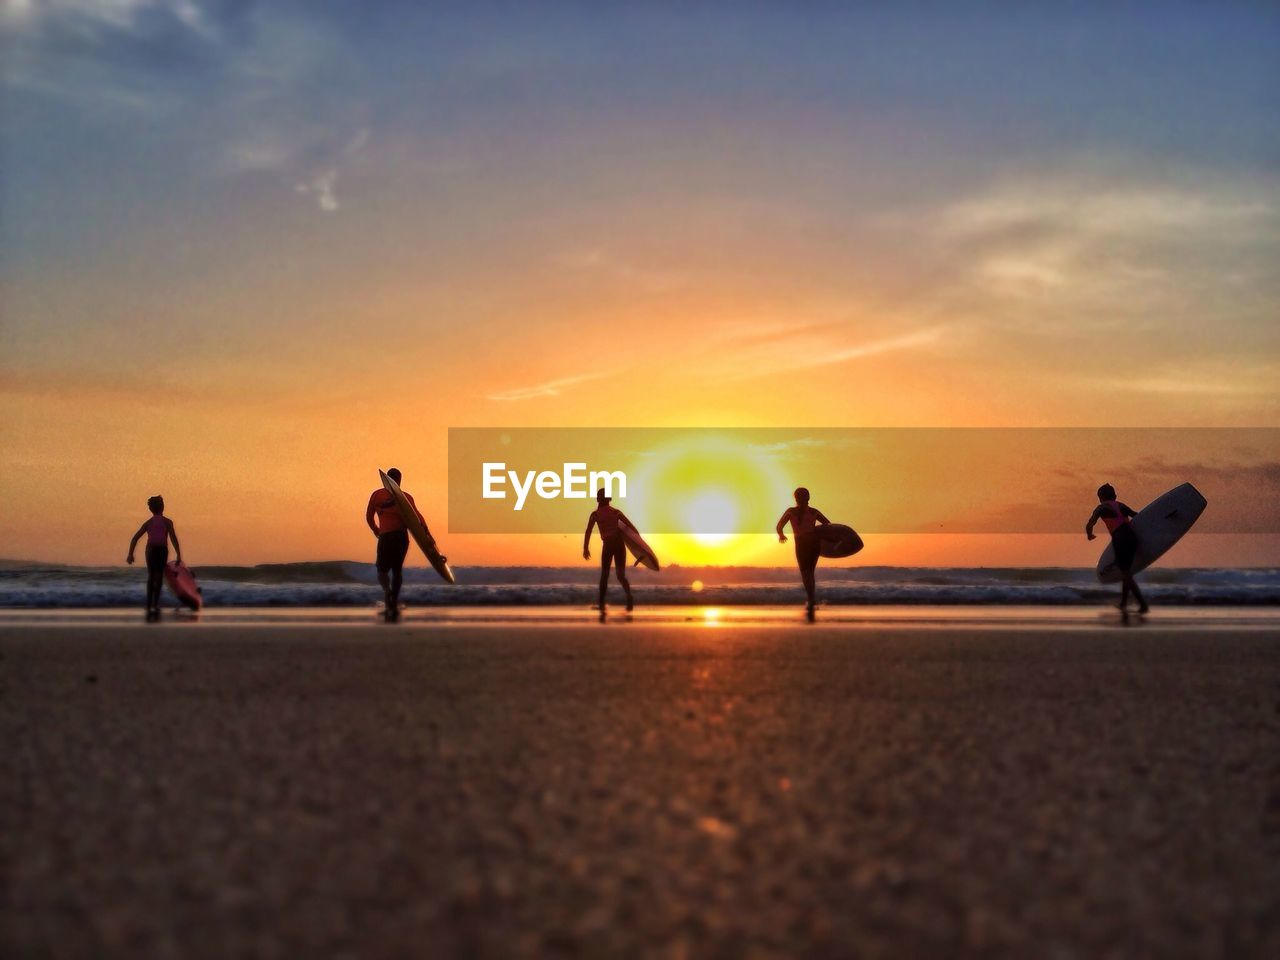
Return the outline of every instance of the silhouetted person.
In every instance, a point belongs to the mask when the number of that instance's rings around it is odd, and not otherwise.
[[[776,530],[780,543],[787,543],[787,538],[783,531],[785,525],[790,522],[795,540],[795,554],[807,598],[806,615],[813,620],[815,612],[815,573],[819,555],[820,542],[816,531],[817,523],[826,524],[830,522],[821,512],[809,505],[810,495],[808,488],[800,487],[794,491],[796,505],[787,509],[777,523]]]
[[[1121,571],[1123,578],[1119,609],[1125,612],[1131,592],[1139,605],[1138,611],[1141,615],[1147,613],[1149,608],[1131,573],[1138,546],[1138,539],[1130,520],[1137,514],[1130,507],[1116,499],[1116,491],[1112,485],[1105,484],[1097,490],[1099,505],[1094,511],[1086,525],[1085,531],[1089,540],[1096,539],[1093,528],[1100,519],[1105,524],[1111,535],[1117,568]]]
[[[393,622],[399,618],[399,597],[402,585],[403,567],[409,547],[409,535],[393,495],[384,487],[379,486],[370,496],[366,512],[366,521],[377,539],[376,562],[378,580],[384,592],[385,618]],[[401,481],[401,472],[395,467],[386,470],[387,475],[399,485]],[[425,526],[425,520],[417,509],[413,497],[402,489],[403,494]]]
[[[146,598],[146,619],[151,622],[160,618],[159,604],[164,581],[164,573],[168,558],[168,540],[172,540],[175,549],[177,562],[181,564],[181,549],[172,521],[163,515],[164,507],[163,497],[157,495],[148,499],[147,504],[153,516],[144,522],[130,542],[126,563],[132,565],[135,561],[135,548],[140,539],[146,535],[145,557],[148,571]]]
[[[611,562],[616,565],[617,578],[624,590],[627,611],[634,609],[630,585],[626,575],[627,555],[622,526],[635,530],[634,526],[622,512],[610,506],[611,499],[602,488],[597,493],[597,509],[591,513],[584,535],[583,558],[589,561],[591,557],[589,548],[592,528],[598,526],[602,540],[598,606],[603,618],[606,607],[606,596]]]

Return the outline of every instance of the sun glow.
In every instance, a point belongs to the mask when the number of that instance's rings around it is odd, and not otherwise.
[[[686,564],[744,563],[744,555],[760,550],[760,535],[768,532],[777,516],[790,502],[790,483],[777,464],[777,458],[769,452],[709,430],[655,451],[634,477],[628,508],[644,529],[657,532],[649,540],[667,562]]]
[[[738,527],[740,511],[734,493],[724,489],[712,488],[695,494],[688,502],[685,512],[687,528],[693,531],[693,538],[702,545],[717,546],[724,544],[732,535],[731,531]]]

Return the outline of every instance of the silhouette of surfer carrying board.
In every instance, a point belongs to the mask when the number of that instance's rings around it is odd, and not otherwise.
[[[828,518],[815,508],[809,506],[810,492],[806,487],[799,487],[794,492],[796,504],[785,511],[775,527],[780,543],[787,543],[787,538],[783,531],[785,524],[790,523],[795,541],[794,547],[797,561],[807,598],[806,615],[812,621],[815,615],[815,572],[820,553],[820,541],[817,531],[817,524],[829,524]]]
[[[384,592],[385,614],[386,621],[393,622],[399,619],[399,597],[402,584],[404,563],[409,549],[409,534],[392,493],[381,485],[370,496],[366,512],[366,522],[377,538],[376,565],[378,580]],[[399,486],[402,473],[394,467],[387,470],[386,474]],[[422,522],[426,524],[411,495],[404,491],[404,496]]]
[[[158,495],[149,498],[147,504],[152,514],[151,518],[144,522],[130,542],[126,563],[132,565],[135,561],[135,548],[141,537],[146,536],[145,556],[148,573],[146,597],[146,618],[149,623],[160,619],[160,599],[168,556],[168,542],[171,538],[175,550],[177,562],[181,565],[181,549],[172,520],[164,516],[164,499]]]
[[[1099,519],[1105,524],[1111,535],[1115,558],[1115,565],[1122,573],[1122,589],[1119,609],[1123,612],[1127,610],[1130,592],[1139,604],[1138,614],[1146,614],[1149,608],[1131,572],[1138,548],[1138,540],[1131,521],[1137,513],[1126,504],[1118,501],[1115,489],[1111,484],[1104,484],[1097,491],[1099,502],[1084,529],[1089,540],[1097,539],[1093,531]]]
[[[591,560],[590,541],[593,528],[598,526],[602,540],[598,608],[603,619],[606,608],[606,597],[611,563],[616,565],[617,578],[623,588],[626,598],[626,611],[634,609],[630,584],[626,575],[627,555],[622,526],[636,531],[634,524],[620,511],[610,506],[611,499],[602,488],[596,495],[598,506],[590,515],[584,535],[583,560]]]

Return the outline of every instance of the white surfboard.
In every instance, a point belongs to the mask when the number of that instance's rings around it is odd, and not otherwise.
[[[619,523],[619,528],[623,536],[625,544],[635,559],[636,565],[642,565],[651,570],[656,572],[660,570],[660,565],[656,555],[643,539],[638,532]]]
[[[1184,483],[1162,495],[1138,512],[1131,522],[1138,544],[1134,562],[1131,572],[1135,574],[1147,568],[1167,552],[1189,531],[1206,507],[1207,501],[1190,482]],[[1121,571],[1115,566],[1114,548],[1110,543],[1102,554],[1097,567],[1097,578],[1104,583],[1118,583],[1123,579]]]

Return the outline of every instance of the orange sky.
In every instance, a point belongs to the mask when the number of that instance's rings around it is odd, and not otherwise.
[[[679,24],[647,7],[587,19],[565,7],[504,24],[402,9],[378,21],[319,6],[260,11],[242,23],[224,9],[188,3],[182,17],[150,17],[145,4],[83,2],[0,15],[6,45],[5,216],[0,221],[0,557],[118,563],[152,493],[163,493],[194,564],[372,557],[362,509],[382,467],[397,465],[456,563],[574,563],[574,538],[450,536],[445,518],[449,427],[1280,426],[1280,345],[1274,268],[1280,221],[1271,119],[1275,23],[1258,13],[1180,23],[1081,15],[1073,33],[1029,13],[1014,44],[998,24],[850,8],[793,20],[770,11],[704,11]],[[1097,548],[1081,539],[869,540],[865,563],[1091,563]],[[1274,537],[1248,545],[1187,544],[1180,562],[1280,562]],[[1235,52],[1228,72],[1206,36]],[[750,559],[791,561],[765,543]],[[840,477],[803,478],[816,489]]]

